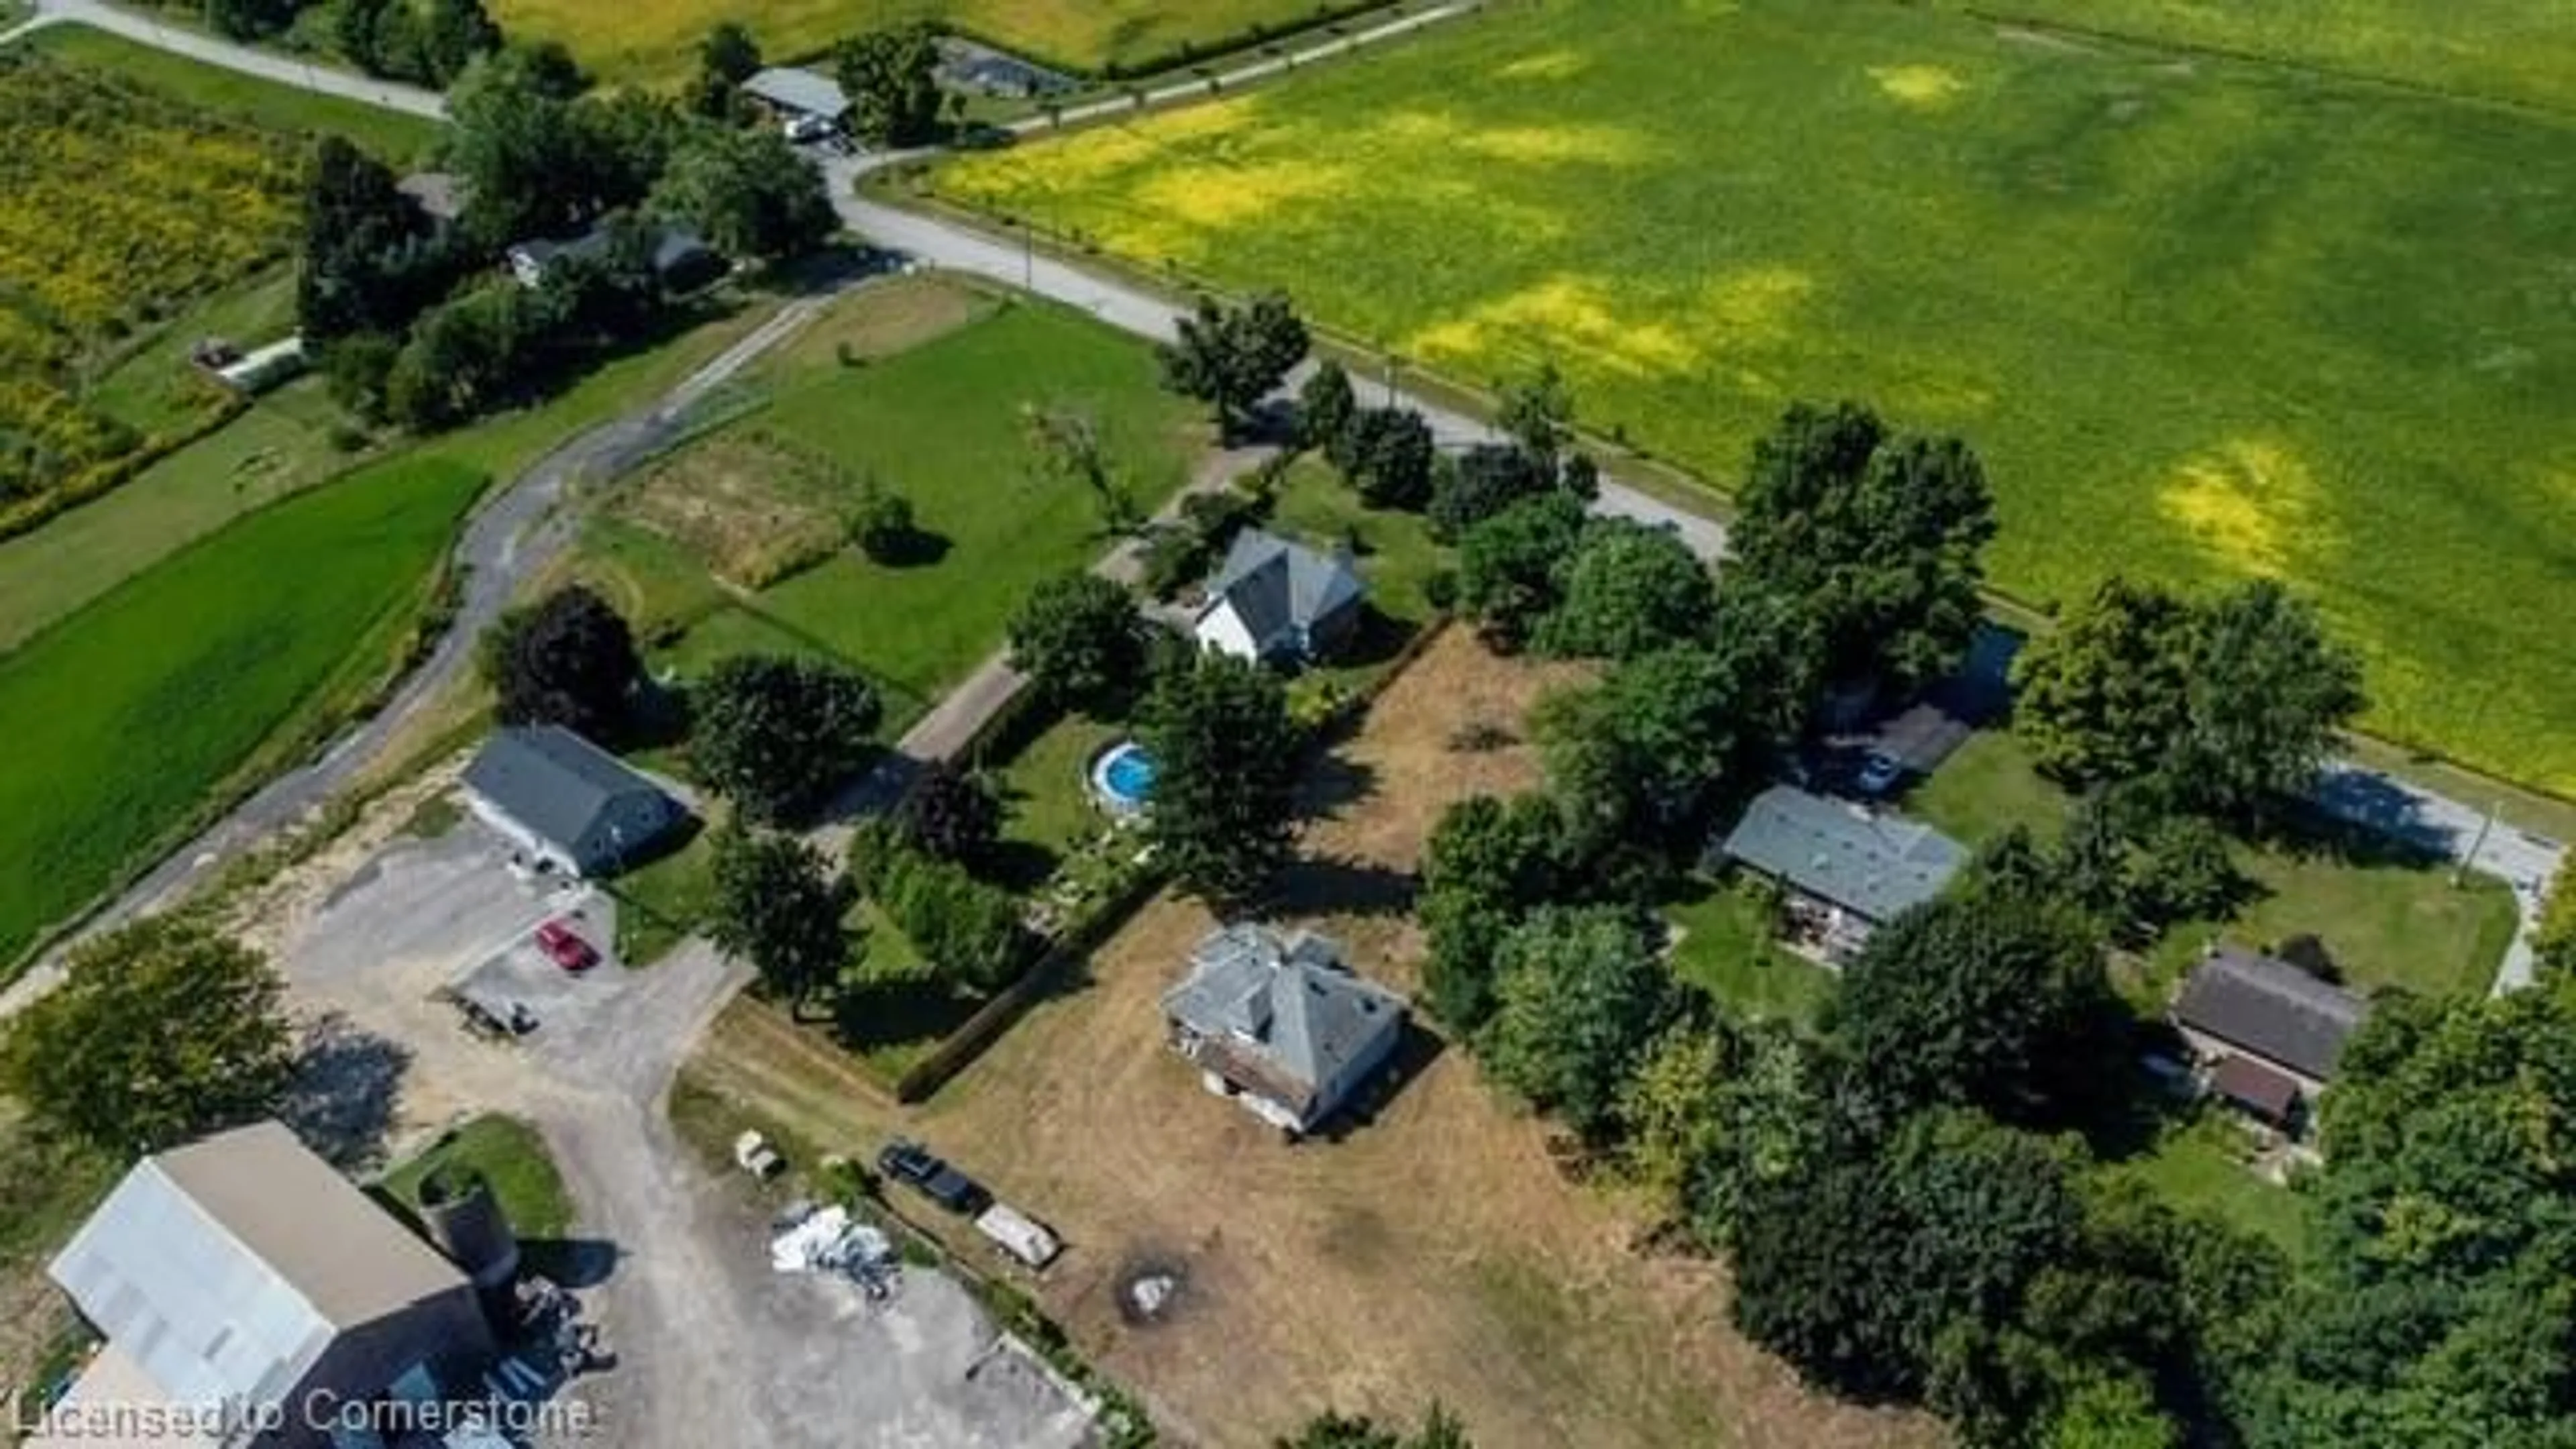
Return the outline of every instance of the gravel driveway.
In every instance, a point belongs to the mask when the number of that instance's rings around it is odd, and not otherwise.
[[[289,937],[279,959],[302,1005],[332,1010],[409,1051],[401,1114],[428,1124],[493,1107],[527,1118],[545,1134],[579,1209],[575,1235],[605,1248],[606,1278],[583,1294],[619,1364],[574,1384],[620,1449],[757,1445],[796,1449],[1074,1449],[1088,1434],[1088,1416],[1019,1353],[1003,1345],[975,1302],[947,1276],[911,1269],[894,1302],[871,1307],[846,1283],[773,1274],[767,1260],[767,1223],[751,1195],[707,1167],[674,1136],[663,1109],[669,1083],[688,1047],[744,977],[697,941],[641,972],[606,963],[577,978],[560,972],[525,943],[537,922],[578,910],[591,940],[614,940],[607,898],[525,881],[507,871],[503,843],[469,820],[436,840],[399,840],[358,872]],[[532,1036],[504,1046],[470,1037],[436,990],[461,979],[524,996],[543,1020]]]

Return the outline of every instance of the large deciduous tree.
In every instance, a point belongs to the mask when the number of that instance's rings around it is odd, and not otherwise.
[[[1525,646],[1562,599],[1561,577],[1585,536],[1586,515],[1580,501],[1559,491],[1524,499],[1467,529],[1458,541],[1455,606],[1489,644],[1509,652]]]
[[[1360,498],[1371,507],[1410,510],[1422,508],[1432,495],[1436,446],[1428,422],[1415,410],[1396,408],[1364,408],[1351,421],[1345,433],[1343,470]]]
[[[1339,362],[1328,358],[1319,364],[1299,390],[1298,441],[1302,447],[1320,450],[1338,467],[1347,467],[1343,461],[1345,440],[1359,409],[1355,392],[1347,372]]]
[[[440,242],[431,219],[415,200],[399,190],[394,172],[337,135],[326,135],[315,145],[304,196],[304,233],[297,279],[298,333],[318,351],[355,334],[396,332],[439,296],[454,278],[455,264],[451,250]]]
[[[1480,1036],[1480,1057],[1490,1073],[1539,1108],[1553,1112],[1587,1140],[1602,1141],[1616,1118],[1620,1088],[1666,1019],[1669,978],[1636,911],[1619,906],[1545,907],[1505,935],[1497,951],[1497,1009]]]
[[[1129,687],[1142,675],[1146,654],[1145,626],[1132,597],[1117,582],[1077,571],[1040,583],[1011,618],[1006,629],[1011,663],[1056,707],[1097,705]]]
[[[1837,1033],[1865,1068],[1865,1092],[1889,1116],[1934,1104],[1973,1105],[2017,1121],[2061,1121],[2088,1101],[2117,1052],[2111,1026],[2114,1016],[2098,930],[2081,908],[2040,884],[1981,876],[1955,893],[1907,912],[1877,931],[1845,972],[1833,1013]]]
[[[495,623],[480,645],[483,671],[498,693],[497,713],[505,724],[559,724],[591,737],[608,734],[624,721],[643,667],[627,622],[600,596],[580,584],[558,589],[533,606],[511,611]]]
[[[1180,320],[1177,340],[1157,348],[1165,383],[1172,391],[1210,405],[1221,433],[1230,438],[1261,400],[1282,384],[1309,350],[1309,333],[1284,294],[1271,291],[1235,307],[1202,295],[1193,314]]]
[[[29,1004],[0,1043],[0,1084],[46,1124],[120,1158],[158,1151],[213,1131],[271,1114],[283,1099],[294,1067],[293,1034],[283,1014],[283,984],[262,957],[194,920],[156,915],[84,944],[72,953],[62,986]]]
[[[2327,636],[2315,612],[2274,581],[2261,579],[2222,596],[2203,612],[2191,670],[2189,724],[2170,765],[2171,784],[2181,797],[2205,812],[2242,818],[2261,814],[2306,793],[2335,746],[2338,731],[2364,707],[2358,656]]]
[[[754,654],[722,659],[692,692],[693,719],[689,751],[692,762],[709,784],[732,800],[745,819],[764,825],[788,820],[820,803],[832,788],[854,775],[871,753],[871,734],[880,717],[880,702],[867,680],[853,671],[817,660]]]
[[[2053,778],[2077,785],[2142,778],[2161,767],[2188,717],[2190,671],[2196,631],[2192,610],[2184,601],[2163,590],[2112,577],[2027,646],[2014,661],[2014,726],[2030,746],[2035,764]]]
[[[797,1011],[840,984],[854,945],[843,921],[858,895],[846,875],[835,869],[818,849],[794,836],[728,826],[716,837],[712,870],[714,891],[707,932],[722,951],[750,962],[766,986]]]
[[[711,245],[728,256],[769,260],[794,257],[818,248],[839,226],[820,171],[808,162],[774,129],[697,128],[672,153],[652,196],[655,209],[689,221]]]
[[[930,25],[918,23],[867,33],[846,41],[837,54],[837,78],[851,106],[849,128],[858,139],[874,147],[911,147],[933,140],[943,99],[936,79],[939,62],[938,35]]]
[[[1980,616],[1981,551],[1996,530],[1992,499],[1977,455],[1957,439],[1894,438],[1869,410],[1847,402],[1825,410],[1801,403],[1757,444],[1731,539],[1735,557],[1729,587],[1745,582],[1794,598],[1816,622],[1828,681],[1845,686],[1913,687],[1939,677],[1958,664]]]
[[[1211,651],[1161,671],[1140,710],[1137,735],[1157,768],[1147,827],[1162,861],[1185,892],[1223,906],[1257,898],[1287,855],[1301,735],[1291,719],[1283,686],[1275,675],[1255,664]]]
[[[1539,627],[1535,641],[1539,649],[1553,655],[1627,659],[1701,639],[1711,623],[1715,601],[1714,583],[1706,566],[1674,533],[1621,518],[1594,521],[1561,576],[1561,600]]]
[[[1567,868],[1556,811],[1543,796],[1528,794],[1506,799],[1474,795],[1451,806],[1436,824],[1425,847],[1419,914],[1429,941],[1424,976],[1427,1004],[1442,1022],[1459,1035],[1473,1035],[1490,1019],[1496,1003],[1497,953],[1504,937],[1527,911],[1564,893]]]
[[[930,765],[912,784],[896,814],[896,822],[906,839],[916,848],[936,858],[971,865],[989,856],[999,837],[1004,811],[995,793],[980,777],[943,760]]]

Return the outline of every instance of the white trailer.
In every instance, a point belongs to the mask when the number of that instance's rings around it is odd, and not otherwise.
[[[1050,1229],[1007,1205],[996,1203],[975,1219],[975,1227],[1009,1255],[1033,1269],[1044,1269],[1061,1251],[1061,1242]]]

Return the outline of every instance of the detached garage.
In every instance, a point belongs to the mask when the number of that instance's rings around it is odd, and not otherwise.
[[[625,863],[647,852],[688,818],[687,810],[651,780],[573,732],[555,725],[504,729],[489,740],[463,777],[467,801],[474,813],[510,839],[545,868],[584,879],[613,873]]]

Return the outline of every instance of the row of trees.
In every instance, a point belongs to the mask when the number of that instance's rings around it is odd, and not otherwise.
[[[421,430],[445,427],[547,388],[570,367],[649,328],[675,292],[706,279],[671,270],[656,253],[664,224],[684,224],[725,255],[759,259],[793,256],[822,242],[838,225],[820,176],[775,131],[706,123],[647,93],[590,94],[579,71],[555,51],[505,47],[479,55],[452,88],[446,156],[466,205],[454,226],[431,217],[382,164],[335,137],[318,146],[308,181],[298,324],[347,401],[369,415]],[[501,248],[528,239],[565,236],[599,224],[604,242],[584,256],[556,258],[534,290],[517,285],[494,265]]]

